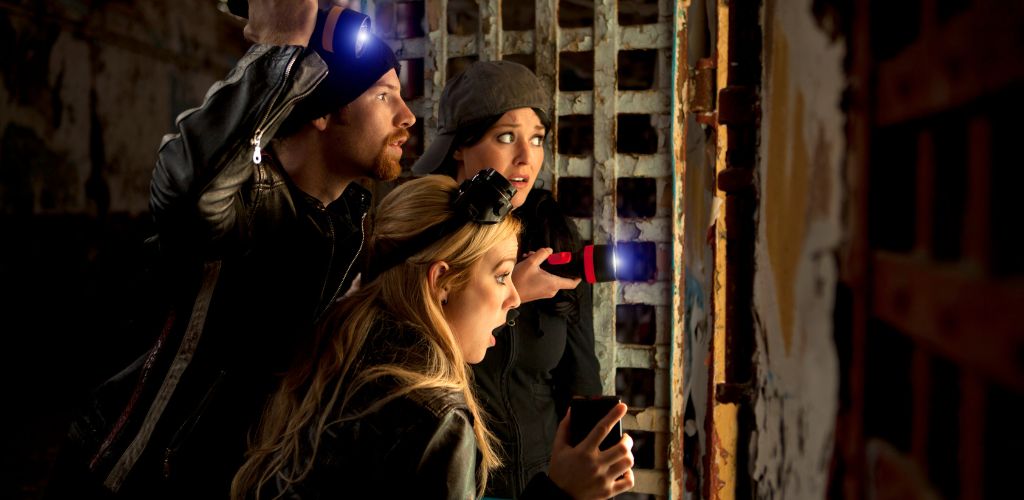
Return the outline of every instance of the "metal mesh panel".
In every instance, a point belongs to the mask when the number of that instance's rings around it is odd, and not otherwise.
[[[500,0],[439,0],[423,2],[363,1],[362,9],[374,16],[378,33],[387,39],[401,60],[421,64],[423,84],[409,85],[423,96],[410,95],[409,104],[422,127],[423,145],[410,151],[404,163],[408,166],[436,135],[436,114],[445,81],[472,60],[512,59],[531,68],[551,91],[554,122],[545,150],[545,166],[539,174],[538,185],[558,193],[561,186],[588,187],[593,191],[579,198],[587,206],[567,208],[577,225],[584,240],[600,243],[638,243],[649,248],[640,255],[653,255],[654,262],[642,263],[654,271],[635,281],[599,284],[594,289],[594,329],[605,394],[620,393],[624,400],[638,402],[624,420],[625,430],[638,432],[637,448],[644,455],[633,494],[668,495],[668,472],[671,328],[673,204],[671,119],[673,28],[674,4],[666,0],[631,2],[629,15],[621,17],[617,1],[562,2],[555,0],[503,4]],[[617,341],[616,305],[647,305],[645,328],[653,328],[649,343],[634,344]],[[593,81],[571,86],[561,92],[559,79],[591,77]],[[622,210],[638,198],[643,209]],[[508,17],[513,30],[503,30],[503,17]],[[629,61],[625,76],[620,73],[620,61]],[[564,54],[569,64],[563,73],[559,63]],[[625,321],[618,329],[628,329],[636,321]],[[590,75],[586,75],[587,58],[591,58]],[[575,118],[592,126],[576,126]],[[630,129],[619,133],[620,122]],[[620,18],[634,24],[620,26]],[[628,194],[630,203],[618,199]]]

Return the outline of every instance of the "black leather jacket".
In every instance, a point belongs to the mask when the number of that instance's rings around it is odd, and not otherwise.
[[[522,304],[505,325],[495,331],[496,345],[489,349],[483,361],[473,367],[476,392],[492,421],[490,428],[502,442],[506,456],[505,465],[490,477],[487,495],[506,498],[521,497],[534,488],[533,479],[542,477],[548,465],[555,432],[572,396],[600,394],[602,389],[594,345],[591,286],[583,282],[574,290],[562,290],[553,298]],[[579,248],[580,242],[574,224],[564,215],[549,191],[534,188],[515,214],[524,224],[521,246],[522,252],[551,246],[556,251],[571,251]]]
[[[299,345],[310,336],[317,316],[345,290],[358,271],[365,215],[370,205],[369,192],[354,183],[328,207],[295,187],[266,146],[292,106],[325,78],[328,69],[319,56],[300,47],[254,45],[226,78],[211,87],[202,106],[182,113],[177,120],[177,133],[164,138],[151,184],[151,208],[159,236],[160,253],[166,272],[171,312],[157,346],[133,367],[135,372],[111,380],[129,388],[109,385],[99,391],[127,401],[127,408],[112,416],[96,412],[78,420],[71,430],[85,441],[98,431],[103,433],[98,443],[82,443],[91,464],[94,475],[124,496],[141,498],[226,497],[230,481],[243,459],[247,434],[262,412],[264,402]]]
[[[307,500],[349,498],[377,498],[468,499],[477,497],[477,486],[481,479],[481,459],[473,429],[474,421],[461,392],[438,388],[428,388],[414,391],[391,401],[369,414],[330,426],[321,436],[311,471],[301,482],[286,484],[278,474],[276,484],[264,489],[262,498],[274,498],[283,492],[282,498]],[[412,369],[425,358],[419,334],[411,327],[390,319],[381,322],[368,336],[357,371],[382,363],[406,365]],[[357,414],[395,389],[397,383],[393,378],[373,383],[354,395],[346,414]],[[561,499],[570,498],[542,474],[523,497],[539,499]],[[342,416],[335,407],[335,418]]]

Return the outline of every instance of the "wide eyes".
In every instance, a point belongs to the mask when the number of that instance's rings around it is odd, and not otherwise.
[[[514,133],[510,132],[504,132],[506,133],[499,134],[496,139],[501,143],[506,144],[511,144],[515,142],[516,138]],[[543,135],[537,135],[530,138],[530,144],[533,146],[543,146]]]

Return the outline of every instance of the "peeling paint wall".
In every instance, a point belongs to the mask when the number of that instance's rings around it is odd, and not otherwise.
[[[6,2],[0,10],[0,32],[6,49],[0,98],[0,215],[142,213],[148,208],[148,184],[161,136],[171,131],[176,114],[200,104],[206,89],[229,70],[248,44],[241,37],[242,24],[221,13],[213,0],[157,0],[144,2],[86,1]]]
[[[760,200],[755,258],[754,306],[757,330],[755,428],[751,443],[751,469],[757,498],[825,498],[838,404],[838,362],[833,337],[833,308],[837,277],[836,252],[841,238],[842,161],[845,144],[840,98],[845,82],[842,66],[843,44],[830,41],[815,23],[809,0],[795,2],[765,1],[762,20],[764,34],[761,139],[758,165]]]
[[[241,23],[218,11],[216,0],[8,0],[0,3],[0,111],[0,326],[8,356],[0,371],[0,386],[9,407],[21,409],[8,416],[17,430],[0,452],[6,470],[0,481],[0,498],[41,498],[71,411],[93,387],[148,348],[152,340],[128,325],[134,314],[145,306],[144,269],[148,261],[142,243],[152,230],[148,209],[148,187],[162,135],[171,132],[176,115],[201,103],[208,86],[226,74],[246,48]]]

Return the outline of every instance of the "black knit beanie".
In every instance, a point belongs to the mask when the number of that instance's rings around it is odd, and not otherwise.
[[[336,111],[352,101],[380,79],[387,72],[392,69],[399,71],[399,61],[387,44],[367,30],[365,44],[358,58],[353,50],[339,50],[329,51],[323,47],[323,33],[325,23],[329,17],[322,12],[317,18],[317,23],[307,48],[316,52],[328,65],[328,75],[309,95],[297,103],[281,127],[281,132],[298,130],[303,124]],[[354,37],[358,34],[350,28],[347,32],[336,32],[334,38],[350,36]],[[344,29],[338,25],[338,30]]]

